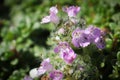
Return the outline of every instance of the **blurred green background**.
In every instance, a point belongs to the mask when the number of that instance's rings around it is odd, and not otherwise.
[[[117,59],[116,55],[118,51],[120,51],[120,0],[0,0],[0,80],[22,80],[25,75],[29,73],[29,70],[40,65],[41,60],[46,56],[47,56],[52,47],[51,45],[47,43],[50,34],[55,28],[53,24],[49,24],[41,25],[40,22],[43,17],[49,14],[49,7],[57,5],[58,9],[61,10],[61,7],[64,6],[76,5],[81,7],[81,11],[78,15],[83,17],[86,21],[86,24],[93,24],[98,26],[103,29],[110,34],[109,38],[107,40],[107,46],[106,55],[107,55],[112,52],[115,54],[114,56],[115,60]],[[112,71],[108,75],[112,74],[111,77],[113,77],[115,80],[118,79],[120,71],[120,62],[118,68],[116,72],[116,67],[113,68],[115,68],[113,74]],[[117,40],[115,39],[119,40],[117,42],[113,42]],[[119,61],[120,59],[120,53],[119,55]]]

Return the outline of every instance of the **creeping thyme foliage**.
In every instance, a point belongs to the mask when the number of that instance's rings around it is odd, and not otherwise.
[[[80,7],[76,6],[64,7],[62,9],[63,11],[66,15],[66,17],[58,16],[59,11],[57,8],[57,6],[54,6],[49,9],[49,15],[44,17],[41,22],[43,24],[48,23],[50,22],[54,24],[56,29],[54,31],[52,34],[51,40],[54,40],[55,42],[55,46],[53,50],[55,55],[57,56],[58,55],[60,60],[65,64],[60,66],[62,66],[63,67],[58,67],[58,64],[54,64],[54,62],[59,62],[59,60],[56,59],[53,63],[51,63],[49,57],[48,59],[44,59],[40,66],[37,68],[33,69],[30,71],[30,75],[32,78],[39,77],[46,74],[47,75],[48,75],[50,79],[55,80],[61,80],[65,79],[70,80],[76,79],[77,80],[81,80],[89,78],[90,75],[97,75],[95,76],[99,77],[101,76],[96,76],[99,74],[97,70],[97,67],[93,65],[91,69],[91,64],[92,66],[91,57],[91,53],[89,53],[90,47],[94,47],[96,50],[97,51],[101,50],[105,48],[105,38],[104,40],[105,33],[100,28],[96,27],[93,25],[86,26],[86,24],[82,22],[82,19],[78,17],[77,16],[77,15],[80,11]],[[55,59],[54,56],[52,59]],[[95,53],[98,54],[100,53]],[[95,48],[96,47],[98,48]],[[53,64],[55,65],[52,65]]]

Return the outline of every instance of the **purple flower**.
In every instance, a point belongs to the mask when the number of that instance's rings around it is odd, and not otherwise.
[[[44,59],[41,64],[42,65],[38,68],[35,68],[30,71],[30,76],[33,78],[40,76],[46,72],[49,72],[53,70],[53,67],[50,63],[50,62],[49,58],[45,59]]]
[[[75,60],[76,56],[76,55],[72,49],[65,49],[67,50],[63,50],[60,54],[61,58],[68,64],[70,64]]]
[[[45,73],[45,72],[49,72],[53,70],[53,67],[51,63],[50,65],[50,59],[48,58],[46,59],[44,59],[41,64],[41,65],[38,69],[38,74],[41,75]]]
[[[100,29],[96,27],[93,27],[91,24],[89,27],[85,29],[85,33],[88,34],[89,34],[89,35],[91,42],[95,42],[93,41],[98,37],[102,36],[102,33]]]
[[[53,12],[51,13],[50,14],[50,22],[54,23],[55,24],[59,24],[59,19],[57,15]]]
[[[91,43],[95,44],[98,48],[103,49],[105,46],[105,41],[103,39],[103,35],[104,35],[102,31],[98,28],[91,25],[92,26],[90,26],[84,30],[80,30],[79,28],[75,29],[72,34],[72,42],[75,47],[85,47],[89,45]]]
[[[67,13],[69,17],[75,17],[80,10],[80,7],[72,6],[71,6],[67,8],[63,8],[63,11]]]
[[[78,28],[74,30],[72,34],[72,42],[75,47],[85,47],[89,45],[90,43],[89,37],[87,33],[86,35],[84,32],[84,30],[81,30]]]
[[[99,49],[101,49],[105,48],[105,40],[104,42],[103,35],[104,35],[103,30],[102,32],[99,28],[95,27],[93,27],[92,25],[88,27],[85,31],[86,34],[89,34],[89,36],[91,43],[95,44]]]
[[[42,20],[41,23],[46,23],[51,22],[55,24],[58,24],[59,23],[59,19],[57,15],[58,11],[56,7],[51,7],[50,10],[50,15],[49,16],[45,16]]]
[[[48,70],[44,69],[42,66],[38,68],[37,71],[37,75],[40,76],[44,74],[44,73]]]
[[[103,38],[101,36],[99,39],[99,37],[95,39],[95,42],[94,42],[96,46],[100,49],[104,49],[105,47],[105,42]]]
[[[59,53],[61,58],[68,64],[70,64],[75,60],[76,56],[76,55],[72,49],[67,42],[60,42],[58,46],[56,47],[55,47],[54,51],[56,52],[54,53]]]
[[[49,75],[52,80],[62,80],[63,76],[63,73],[62,72],[58,70],[55,70],[49,73],[51,74]]]
[[[58,13],[58,9],[55,7],[51,7],[50,9],[50,13],[54,13],[57,14]]]
[[[41,23],[46,23],[50,22],[50,16],[46,16],[42,19]]]
[[[48,58],[44,60],[43,60],[41,64],[41,67],[47,71],[52,71],[53,69],[52,63],[51,65],[50,63],[50,59]]]
[[[28,75],[24,77],[24,80],[34,80],[29,76]]]

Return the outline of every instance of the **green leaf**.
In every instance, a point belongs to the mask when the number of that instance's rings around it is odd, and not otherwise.
[[[120,51],[118,51],[117,56],[117,60],[120,61]]]
[[[18,63],[18,59],[17,58],[13,60],[12,60],[10,64],[13,65],[17,65]]]
[[[101,64],[102,69],[105,65],[105,63],[103,61]]]

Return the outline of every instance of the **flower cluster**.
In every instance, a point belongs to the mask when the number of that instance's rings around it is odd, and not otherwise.
[[[68,25],[65,25],[66,26],[61,26],[59,30],[57,31],[58,35],[56,38],[56,39],[60,41],[58,41],[58,45],[54,48],[54,52],[59,54],[60,58],[68,65],[73,63],[75,60],[77,56],[77,55],[69,44],[70,43],[72,43],[76,48],[83,47],[83,48],[86,47],[91,44],[91,43],[96,45],[99,49],[101,49],[105,48],[105,42],[103,37],[104,33],[98,28],[91,25],[86,28],[87,29],[82,29],[77,26],[77,28],[73,30],[70,31],[73,31],[69,34],[70,36],[70,38],[69,38],[71,42],[68,42],[60,39],[59,36],[60,35],[64,34],[67,30],[65,30]],[[46,73],[49,73],[49,78],[51,78],[53,80],[62,80],[63,76],[63,73],[59,70],[54,69],[51,63],[50,64],[50,59],[48,58],[49,59],[44,59],[39,68],[35,68],[30,71],[30,74],[31,78],[29,79],[29,77],[26,77],[26,80],[33,78],[40,76]],[[73,23],[75,23],[72,25],[76,27],[76,23],[77,24],[79,23],[77,17],[76,17],[79,11],[80,11],[80,7],[75,6],[71,6],[69,7],[64,7],[63,10],[67,14],[69,18],[68,18],[69,20],[67,21],[69,25],[69,23],[69,21]],[[59,24],[60,22],[60,18],[57,16],[58,10],[56,6],[52,7],[51,7],[49,11],[50,14],[49,15],[44,17],[41,22],[43,25],[43,23],[47,23],[51,22],[55,24]],[[72,26],[70,24],[69,27],[70,25],[70,27],[69,31],[70,30]],[[84,68],[80,68],[81,70]],[[64,22],[62,23],[64,24]]]
[[[27,77],[26,76],[24,80],[31,80],[32,78],[38,77],[44,74],[43,74],[48,72],[49,73],[49,77],[54,80],[62,80],[63,77],[63,73],[61,71],[58,70],[56,70],[53,68],[52,64],[50,64],[50,59],[49,58],[45,59],[42,61],[41,66],[39,68],[35,68],[30,71],[30,77],[27,76]],[[31,77],[31,78],[30,78]]]
[[[51,22],[55,24],[59,24],[60,20],[61,19],[57,16],[58,10],[56,7],[56,6],[52,7],[51,7],[49,11],[50,14],[49,15],[44,17],[41,22],[42,24],[45,23]],[[71,6],[69,7],[65,7],[64,6],[63,11],[67,13],[70,18],[75,17],[80,10],[80,7]],[[75,22],[74,18],[73,20],[72,18],[71,21]]]
[[[89,45],[91,43],[95,44],[99,49],[101,49],[105,48],[105,44],[103,36],[104,34],[100,29],[91,25],[89,27],[85,29],[86,30],[80,29],[78,28],[73,31],[72,36],[72,42],[75,47],[85,47]]]

